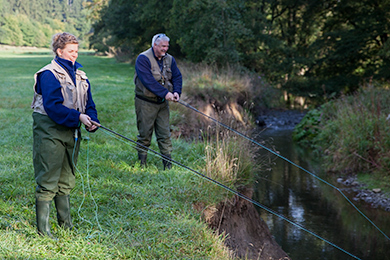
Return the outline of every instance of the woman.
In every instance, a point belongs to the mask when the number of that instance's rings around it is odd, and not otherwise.
[[[53,35],[52,47],[55,57],[50,63],[35,73],[34,98],[31,106],[33,110],[33,163],[37,185],[35,194],[36,198],[36,211],[37,227],[39,235],[46,235],[51,237],[49,221],[50,206],[53,198],[56,206],[58,223],[61,227],[72,229],[70,210],[70,192],[75,186],[75,177],[74,166],[77,161],[80,142],[80,129],[81,123],[85,125],[86,130],[92,132],[96,131],[98,127],[91,122],[98,122],[97,112],[92,98],[90,84],[86,75],[83,71],[77,69],[83,66],[76,62],[78,55],[78,39],[73,35],[65,32]]]

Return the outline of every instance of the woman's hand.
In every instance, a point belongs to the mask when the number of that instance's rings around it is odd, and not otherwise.
[[[92,125],[91,119],[88,115],[84,114],[80,114],[79,119],[86,127],[87,130],[89,131],[93,131],[97,129],[97,126],[93,124]]]

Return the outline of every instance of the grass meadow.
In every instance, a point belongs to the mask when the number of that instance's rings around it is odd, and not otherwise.
[[[147,168],[140,168],[133,145],[101,129],[92,134],[82,131],[83,139],[77,169],[77,184],[71,194],[72,216],[75,227],[71,232],[58,228],[53,206],[50,222],[53,235],[59,240],[38,236],[35,223],[35,184],[32,160],[32,110],[30,106],[33,95],[33,76],[36,71],[51,61],[52,56],[47,49],[9,49],[1,48],[0,53],[0,225],[0,259],[232,259],[229,252],[223,245],[223,237],[215,235],[202,220],[200,210],[195,210],[194,205],[212,205],[224,199],[227,195],[225,191],[194,174],[176,165],[172,170],[163,171],[161,159],[156,156],[149,155]],[[94,56],[82,52],[77,60],[83,65],[92,86],[92,91],[102,125],[134,140],[137,134],[134,107],[134,86],[132,80],[134,72],[134,66],[124,63],[117,63],[115,59]],[[183,164],[202,172],[206,165],[205,143],[189,143],[180,139],[173,139],[173,158]],[[154,139],[151,149],[158,150]]]

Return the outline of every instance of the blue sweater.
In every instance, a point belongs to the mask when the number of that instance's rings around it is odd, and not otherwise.
[[[168,90],[164,87],[157,81],[155,80],[151,71],[151,64],[148,58],[144,55],[139,55],[136,60],[135,67],[136,72],[138,77],[144,86],[150,91],[157,96],[161,98],[165,98],[165,97],[168,92]],[[172,56],[172,62],[171,66],[172,76],[173,92],[177,92],[180,96],[182,88],[182,76],[180,71],[177,66],[175,59]],[[163,59],[159,60],[155,57],[157,62],[162,70],[163,63]]]
[[[56,123],[71,128],[76,128],[80,126],[79,115],[80,117],[80,112],[74,109],[71,109],[63,105],[64,100],[62,95],[60,82],[59,82],[51,71],[47,70],[42,72],[38,75],[36,88],[36,92],[42,95],[44,108],[49,117]],[[70,61],[57,57],[56,56],[55,61],[67,71],[75,83],[75,73],[78,68],[83,66],[77,62],[74,64]],[[94,121],[99,122],[97,116],[97,111],[91,93],[90,82],[87,80],[89,86],[87,94],[88,96],[85,113]]]

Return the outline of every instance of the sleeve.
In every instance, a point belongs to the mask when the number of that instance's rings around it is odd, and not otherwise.
[[[56,123],[67,127],[74,128],[78,127],[80,123],[79,118],[80,112],[74,109],[70,109],[63,105],[63,101],[64,101],[61,90],[61,86],[59,82],[51,71],[47,70],[38,75],[37,86],[37,92],[42,94],[44,108],[49,117]]]
[[[172,62],[171,66],[172,76],[173,92],[177,92],[180,96],[182,92],[182,75],[180,71],[174,58],[172,56]]]
[[[136,72],[138,77],[144,86],[150,91],[157,96],[161,98],[165,98],[165,97],[168,92],[168,90],[161,85],[157,80],[155,80],[151,71],[151,65],[149,59],[144,55],[139,55],[137,58],[135,66]]]
[[[98,119],[98,115],[95,104],[92,98],[91,87],[89,80],[87,80],[88,84],[89,85],[87,94],[88,96],[88,100],[86,106],[86,110],[85,114],[87,114],[91,119],[92,120],[98,123],[100,123],[100,121]]]

